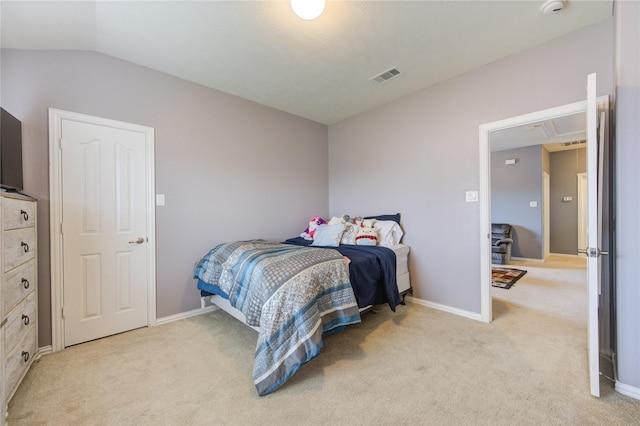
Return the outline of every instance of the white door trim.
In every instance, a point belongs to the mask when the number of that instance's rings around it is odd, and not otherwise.
[[[481,257],[481,320],[488,323],[492,321],[491,272],[491,246],[490,241],[491,219],[490,168],[490,132],[497,131],[534,123],[560,116],[564,116],[579,113],[587,113],[587,100],[578,102],[493,122],[483,124],[479,126],[479,154],[480,168],[479,184],[480,239],[481,245],[480,249]],[[608,96],[598,97],[598,105],[608,105]]]
[[[49,107],[49,158],[50,226],[51,271],[51,301],[52,353],[64,349],[64,325],[62,312],[63,302],[63,250],[61,230],[62,216],[62,171],[60,141],[62,120],[72,120],[90,124],[112,126],[145,134],[146,154],[147,220],[148,226],[147,233],[149,241],[145,246],[148,251],[148,293],[147,326],[156,326],[156,271],[155,228],[155,183],[154,132],[153,128],[56,109]]]
[[[577,173],[577,190],[578,212],[578,249],[582,250],[586,249],[588,245],[587,236],[587,173]]]
[[[548,172],[543,172],[543,261],[546,261],[549,256],[550,252],[550,176]]]

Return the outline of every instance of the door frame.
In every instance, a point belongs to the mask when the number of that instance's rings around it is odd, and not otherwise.
[[[63,302],[63,259],[62,220],[62,168],[61,141],[60,137],[63,120],[71,120],[89,124],[114,127],[125,130],[140,132],[145,135],[145,145],[146,155],[145,159],[147,199],[145,203],[147,212],[147,228],[148,244],[145,244],[148,258],[147,273],[147,326],[156,326],[156,259],[155,226],[155,176],[154,129],[150,127],[76,113],[53,108],[49,108],[49,176],[51,275],[51,307],[52,353],[65,349],[64,335]]]
[[[577,174],[577,182],[578,228],[578,249],[583,250],[588,247],[587,220],[587,172]]]
[[[481,311],[480,316],[482,321],[488,323],[492,322],[491,268],[491,217],[490,162],[491,158],[490,147],[490,132],[536,123],[556,117],[587,112],[587,104],[586,100],[552,108],[479,125],[479,162],[480,174],[479,185],[480,243],[481,260],[480,264],[481,282]],[[598,108],[608,108],[609,101],[608,96],[597,97]]]
[[[543,171],[543,261],[546,261],[550,254],[550,185],[550,174]]]

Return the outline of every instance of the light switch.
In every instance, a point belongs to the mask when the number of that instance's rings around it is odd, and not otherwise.
[[[165,204],[165,195],[163,194],[157,194],[156,197],[156,205],[159,206],[164,206]]]
[[[478,191],[467,191],[466,194],[466,202],[477,202],[478,200]]]
[[[570,196],[565,196],[564,198],[563,196],[563,201],[566,202],[572,201],[573,198]]]
[[[537,201],[530,201],[530,207],[533,208],[537,207],[538,205]]]

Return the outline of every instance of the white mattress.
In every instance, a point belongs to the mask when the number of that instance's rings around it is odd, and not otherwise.
[[[395,252],[396,256],[396,270],[398,289],[401,294],[405,292],[411,288],[410,281],[408,266],[408,256],[410,252],[410,247],[404,244],[400,244],[389,248]]]

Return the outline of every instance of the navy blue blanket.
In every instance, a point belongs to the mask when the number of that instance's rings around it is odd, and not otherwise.
[[[398,290],[396,276],[396,256],[394,251],[386,247],[377,246],[341,245],[337,247],[326,247],[338,251],[351,260],[349,267],[350,280],[357,301],[360,308],[372,305],[388,303],[391,309],[395,311],[396,306],[402,302]],[[285,243],[308,247],[312,242],[299,237],[286,240]]]

